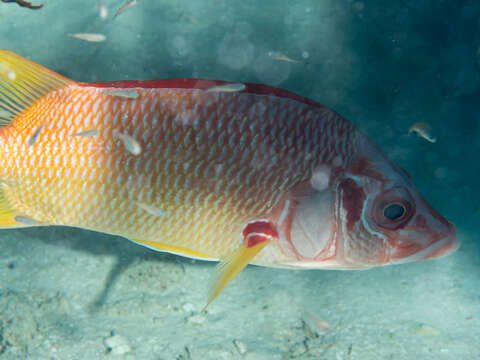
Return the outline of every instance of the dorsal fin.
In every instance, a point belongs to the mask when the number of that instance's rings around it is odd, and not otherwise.
[[[0,125],[7,125],[19,114],[40,98],[42,97],[53,89],[77,83],[52,71],[21,56],[6,50],[0,50]]]

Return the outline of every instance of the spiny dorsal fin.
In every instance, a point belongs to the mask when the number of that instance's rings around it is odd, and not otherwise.
[[[0,50],[0,125],[7,125],[19,114],[37,100],[42,97],[53,89],[77,83],[52,71],[21,56],[6,50]]]

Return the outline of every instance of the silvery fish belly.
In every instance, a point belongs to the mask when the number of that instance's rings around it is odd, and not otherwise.
[[[425,202],[413,186],[406,172],[394,166],[366,136],[333,111],[315,102],[283,90],[257,84],[232,84],[215,81],[190,79],[94,84],[76,83],[8,51],[0,51],[0,64],[1,149],[0,162],[2,221],[3,226],[42,225],[69,225],[123,236],[151,248],[203,259],[227,259],[225,263],[252,263],[270,266],[302,268],[359,269],[380,265],[428,259],[449,253],[458,247],[454,227]],[[229,258],[240,245],[246,251]],[[262,247],[247,253],[261,243]]]

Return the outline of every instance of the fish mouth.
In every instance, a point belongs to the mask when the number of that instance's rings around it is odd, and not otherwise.
[[[443,257],[452,253],[457,250],[460,246],[460,240],[456,236],[456,230],[454,224],[448,223],[449,229],[447,235],[433,242],[428,246],[421,250],[409,256],[397,259],[391,262],[397,264],[427,260]]]

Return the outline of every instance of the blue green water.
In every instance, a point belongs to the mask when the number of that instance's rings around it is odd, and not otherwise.
[[[478,185],[480,142],[480,2],[472,0],[455,2],[426,0],[380,1],[327,0],[311,1],[138,0],[138,4],[113,19],[114,12],[125,2],[103,0],[110,13],[102,20],[97,1],[45,0],[43,9],[31,10],[0,1],[0,48],[11,50],[79,82],[197,77],[243,82],[258,82],[283,88],[330,106],[362,129],[397,163],[409,171],[416,186],[431,205],[455,224],[463,247],[444,259],[356,272],[314,271],[297,272],[249,266],[211,306],[206,317],[199,312],[204,303],[212,265],[149,251],[120,238],[69,228],[49,228],[0,231],[0,358],[15,359],[367,359],[480,359],[480,246],[478,232],[480,189]],[[433,144],[407,133],[410,126],[418,121],[429,123],[437,142]],[[100,43],[90,43],[67,36],[71,33],[103,33],[108,39]],[[291,61],[279,60],[279,54],[290,57]]]

